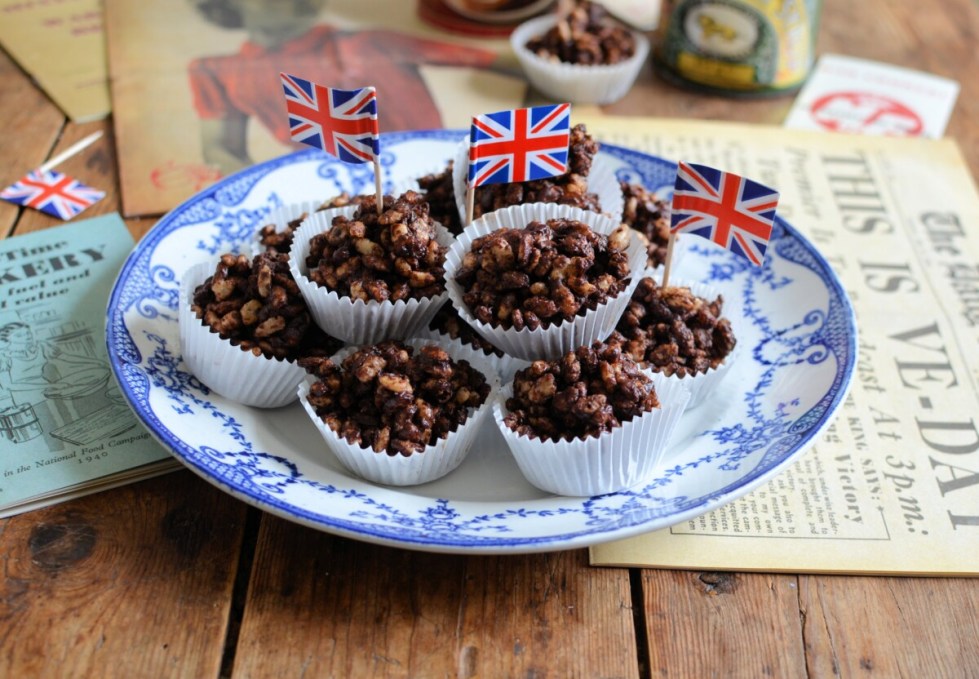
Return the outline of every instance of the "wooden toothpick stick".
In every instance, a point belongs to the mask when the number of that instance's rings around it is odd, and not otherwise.
[[[375,178],[376,199],[377,207],[377,213],[379,216],[383,214],[383,196],[381,174],[381,169],[379,161],[375,155],[373,163]]]
[[[466,221],[462,228],[464,228],[473,222],[474,205],[474,200],[475,188],[471,183],[467,185],[466,200]]]
[[[65,160],[75,155],[96,141],[102,136],[103,132],[101,130],[89,135],[71,146],[61,153],[47,161],[38,168],[38,172],[45,172],[51,169]]]
[[[675,241],[676,239],[676,234],[671,232],[668,241],[667,248],[667,252],[665,257],[663,277],[661,285],[662,289],[668,286]]]

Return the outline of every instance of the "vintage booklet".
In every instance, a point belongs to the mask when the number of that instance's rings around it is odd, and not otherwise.
[[[0,240],[0,501],[0,518],[168,471],[179,466],[136,419],[111,374],[105,344],[105,309],[109,292],[122,263],[133,247],[133,240],[119,215],[112,214]]]
[[[954,141],[856,136],[724,123],[595,117],[587,126],[599,139],[643,150],[669,159],[699,162],[755,178],[782,191],[778,212],[805,235],[829,261],[849,293],[858,319],[859,357],[853,384],[842,411],[820,440],[783,473],[742,498],[696,518],[650,534],[591,548],[591,564],[723,570],[928,575],[979,575],[979,238],[973,225],[979,223],[979,199],[973,179]]]

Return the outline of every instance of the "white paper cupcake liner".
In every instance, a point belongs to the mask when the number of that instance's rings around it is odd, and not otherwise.
[[[636,43],[635,55],[620,63],[608,65],[583,65],[545,59],[527,49],[526,44],[532,38],[542,35],[556,24],[558,18],[554,13],[526,21],[515,28],[510,37],[511,46],[529,81],[540,92],[553,100],[587,104],[610,104],[623,97],[633,85],[649,54],[650,44],[645,35],[635,30],[631,31]]]
[[[351,217],[357,209],[357,205],[318,212],[310,215],[296,231],[290,255],[290,269],[318,325],[326,332],[348,343],[357,344],[370,344],[385,339],[403,339],[409,337],[420,327],[428,323],[441,305],[449,298],[447,292],[427,298],[383,302],[355,300],[348,296],[341,296],[309,279],[306,263],[311,238],[331,227],[333,218],[339,215]],[[448,247],[454,242],[453,235],[438,224],[437,237],[439,244]]]
[[[600,151],[594,157],[587,179],[588,190],[597,194],[603,213],[608,216],[611,221],[617,225],[621,223],[624,202],[621,185],[615,173],[616,166],[609,155]]]
[[[415,337],[430,340],[445,348],[452,356],[467,360],[474,365],[476,360],[482,360],[492,365],[502,384],[511,380],[516,371],[529,366],[531,362],[506,354],[499,356],[494,353],[488,354],[481,349],[439,331],[431,329],[427,324],[416,332]]]
[[[395,486],[417,485],[438,479],[452,471],[462,463],[470,451],[482,424],[491,412],[500,384],[494,367],[478,357],[473,360],[466,356],[456,355],[452,347],[442,346],[454,360],[468,360],[473,367],[485,376],[491,390],[482,405],[472,411],[466,421],[446,437],[427,447],[421,452],[406,456],[375,452],[369,447],[364,448],[349,442],[331,430],[315,412],[307,398],[310,386],[316,380],[308,375],[298,387],[298,398],[329,449],[348,470],[371,482]],[[338,364],[358,347],[346,347],[332,358]],[[413,339],[404,342],[416,348],[429,344],[429,340]]]
[[[247,405],[262,408],[274,408],[286,405],[295,400],[297,385],[304,379],[305,371],[294,362],[257,356],[232,344],[203,324],[190,307],[195,289],[215,271],[216,262],[204,262],[193,266],[182,275],[179,296],[179,322],[181,354],[190,371],[209,388],[228,399]]]
[[[492,326],[476,319],[463,301],[464,290],[455,280],[456,273],[475,239],[501,228],[522,228],[532,221],[545,221],[558,217],[579,220],[600,233],[607,234],[619,226],[603,216],[589,211],[555,204],[536,203],[509,207],[489,214],[475,221],[460,234],[447,253],[445,267],[446,289],[461,318],[472,326],[482,336],[511,356],[530,361],[538,359],[554,359],[581,346],[587,346],[598,340],[604,340],[613,331],[645,270],[646,249],[636,236],[630,239],[627,255],[632,274],[626,288],[608,302],[577,316],[570,322],[553,323],[546,328],[517,330]]]
[[[660,376],[671,383],[682,383],[689,389],[691,396],[687,409],[691,410],[701,405],[718,386],[727,374],[740,355],[743,346],[738,330],[743,324],[738,314],[731,313],[730,300],[725,300],[723,316],[731,321],[736,341],[733,351],[715,368],[710,368],[705,372],[681,377],[663,375],[651,367],[647,368],[648,373]],[[721,292],[709,284],[674,279],[671,275],[670,287],[688,287],[694,295],[713,301]],[[662,277],[662,268],[656,268],[657,275],[653,278],[660,284]]]
[[[593,160],[587,179],[588,191],[597,195],[604,215],[616,226],[621,222],[624,204],[621,186],[615,175],[615,165],[610,157],[599,150]],[[466,226],[466,199],[468,180],[469,138],[464,138],[458,145],[453,165],[453,189],[461,221]]]
[[[593,496],[617,492],[647,483],[652,479],[667,453],[671,439],[680,421],[690,396],[689,390],[677,381],[669,382],[657,376],[654,380],[660,407],[631,420],[600,436],[583,439],[553,441],[519,435],[503,422],[507,414],[506,401],[512,394],[512,383],[502,387],[493,407],[494,419],[521,471],[531,484],[544,491],[566,496]]]

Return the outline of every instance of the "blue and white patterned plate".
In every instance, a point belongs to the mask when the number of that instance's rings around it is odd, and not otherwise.
[[[180,355],[177,313],[179,277],[192,264],[244,246],[273,209],[283,204],[329,197],[344,189],[360,194],[374,191],[371,166],[345,165],[312,149],[259,164],[213,185],[164,216],[137,245],[120,272],[107,308],[107,345],[113,368],[124,394],[145,426],[187,467],[225,491],[268,512],[314,528],[376,543],[440,552],[517,553],[575,548],[633,535],[678,523],[731,501],[778,474],[812,443],[843,402],[856,362],[856,327],[851,303],[825,260],[793,227],[779,220],[764,268],[757,269],[704,241],[683,258],[676,276],[709,282],[724,293],[728,310],[741,320],[738,334],[744,350],[724,382],[704,405],[686,414],[663,469],[646,488],[591,498],[550,497],[526,483],[498,433],[489,423],[462,467],[436,482],[409,488],[380,487],[350,475],[324,447],[299,403],[271,412],[238,405],[211,392],[186,370]],[[466,132],[441,130],[392,133],[381,138],[386,188],[443,167]],[[634,151],[605,144],[602,149],[619,164],[619,177],[654,189],[672,185],[675,164]]]

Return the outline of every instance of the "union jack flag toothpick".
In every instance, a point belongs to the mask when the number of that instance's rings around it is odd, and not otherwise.
[[[347,163],[363,163],[373,161],[378,154],[379,138],[376,91],[372,86],[353,90],[344,90],[327,87],[281,72],[280,77],[285,95],[291,139],[321,149]]]
[[[284,92],[289,119],[290,135],[293,140],[318,148],[348,163],[373,163],[375,179],[377,214],[383,213],[383,196],[379,155],[379,132],[376,91],[374,87],[366,87],[354,90],[344,90],[326,87],[286,73],[279,73]]]
[[[0,192],[0,198],[21,205],[33,208],[64,220],[68,220],[103,198],[105,193],[86,185],[71,177],[56,171],[39,168],[30,172],[18,181]]]
[[[562,104],[503,111],[473,117],[470,139],[469,182],[475,186],[493,183],[527,181],[561,175],[566,172],[570,134],[570,104]]]
[[[467,222],[471,222],[474,188],[480,185],[507,182],[524,182],[561,175],[567,171],[568,149],[570,138],[570,104],[564,103],[490,113],[473,117],[470,134],[467,203]]]
[[[771,236],[779,195],[777,191],[738,175],[702,165],[680,162],[675,181],[671,213],[671,232],[663,284],[667,285],[672,245],[677,233],[686,232],[706,238],[759,266],[763,264],[768,243]]]

